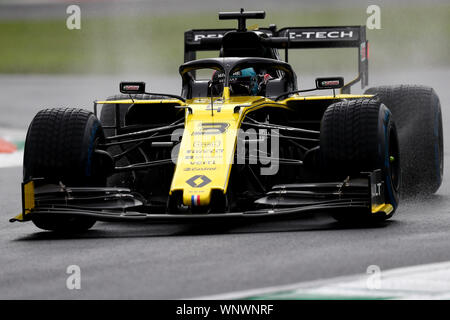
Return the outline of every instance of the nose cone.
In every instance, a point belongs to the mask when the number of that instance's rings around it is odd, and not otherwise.
[[[234,112],[234,104],[227,104],[223,102],[214,104],[214,113],[211,112],[211,106],[207,104],[191,106],[194,113],[187,115],[185,128],[179,150],[171,191],[183,191],[183,204],[187,206],[205,206],[210,204],[212,190],[219,190],[225,193],[227,189],[230,170],[233,162],[236,143],[237,130],[240,122],[240,115]]]

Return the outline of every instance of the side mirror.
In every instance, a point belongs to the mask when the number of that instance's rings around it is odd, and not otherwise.
[[[316,78],[316,88],[319,89],[338,89],[343,87],[344,85],[344,78],[342,77],[328,77],[326,78]]]
[[[144,94],[145,92],[145,82],[121,82],[119,86],[119,89],[121,93],[128,94]]]

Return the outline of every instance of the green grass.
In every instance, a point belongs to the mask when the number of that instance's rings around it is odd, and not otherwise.
[[[64,20],[28,21],[0,21],[0,39],[3,45],[0,51],[0,73],[159,73],[166,72],[176,74],[179,66],[183,61],[183,34],[185,30],[193,28],[235,27],[235,21],[217,21],[217,13],[194,13],[185,15],[132,17],[120,18],[82,18],[81,30],[67,30]],[[450,5],[442,5],[405,8],[381,8],[381,30],[368,30],[368,38],[371,44],[371,69],[386,69],[394,67],[419,67],[448,66],[450,53]],[[257,22],[264,26],[275,22],[279,27],[290,26],[332,25],[352,25],[365,24],[367,16],[365,12],[365,7],[348,9],[312,9],[301,11],[291,11],[267,12],[265,21],[250,21],[249,25]],[[347,49],[336,49],[332,50],[306,50],[290,53],[291,62],[301,71],[306,72],[321,69],[324,73],[347,71],[355,67],[356,51]]]

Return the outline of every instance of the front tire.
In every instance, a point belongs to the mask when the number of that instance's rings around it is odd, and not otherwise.
[[[83,109],[61,108],[41,110],[34,118],[29,127],[25,144],[24,155],[24,169],[23,178],[25,182],[33,178],[43,178],[52,183],[61,183],[71,186],[104,186],[106,181],[105,175],[101,169],[101,164],[97,162],[94,152],[96,145],[104,139],[103,129],[99,121],[92,112]],[[54,216],[37,216],[31,219],[37,227],[46,230],[66,232],[77,232],[86,231],[94,225],[95,220],[88,217]]]
[[[326,110],[322,119],[320,138],[320,150],[323,166],[330,176],[339,179],[344,179],[348,176],[357,175],[361,172],[381,169],[385,187],[384,197],[388,203],[392,205],[394,209],[389,215],[384,214],[360,213],[354,214],[347,212],[340,212],[333,215],[337,220],[342,221],[356,220],[375,221],[385,220],[392,217],[398,204],[398,198],[400,187],[400,159],[396,127],[389,109],[377,99],[359,99],[338,102],[331,105]]]

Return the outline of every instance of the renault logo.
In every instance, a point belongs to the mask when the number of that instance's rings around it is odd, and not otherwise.
[[[211,181],[207,176],[203,175],[195,175],[186,181],[187,184],[194,188],[200,188],[210,183]]]

